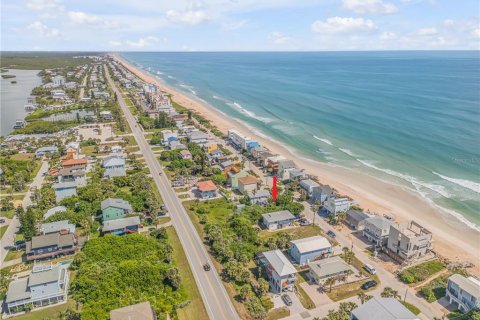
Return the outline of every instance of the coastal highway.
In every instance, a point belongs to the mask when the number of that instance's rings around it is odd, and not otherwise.
[[[215,270],[209,256],[184,207],[172,188],[170,182],[165,175],[161,166],[151,150],[145,138],[141,129],[137,127],[137,123],[127,106],[120,92],[113,81],[106,66],[105,67],[105,73],[109,84],[113,91],[117,94],[118,102],[125,115],[126,119],[132,130],[134,136],[143,155],[165,204],[169,210],[173,225],[177,232],[186,255],[190,266],[210,319],[227,320],[231,320],[240,319],[234,307],[218,274]],[[212,270],[207,272],[203,270],[203,266],[207,261],[212,266]]]

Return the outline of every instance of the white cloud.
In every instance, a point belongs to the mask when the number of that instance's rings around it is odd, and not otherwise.
[[[56,0],[27,0],[26,3],[27,8],[37,11],[43,11],[56,10],[63,9],[63,7],[60,1]]]
[[[311,27],[312,31],[318,33],[346,33],[365,32],[374,30],[376,27],[372,20],[360,18],[344,17],[331,17],[324,21],[317,20],[312,23]]]
[[[39,35],[44,37],[55,38],[59,38],[63,37],[63,35],[58,29],[54,28],[50,28],[44,24],[39,21],[37,21],[27,26],[27,29],[35,32]]]
[[[358,14],[389,14],[397,12],[398,8],[394,4],[390,3],[384,3],[383,0],[343,0],[343,5],[341,6],[345,9],[353,11]]]
[[[450,19],[447,19],[443,21],[444,26],[450,27],[455,25],[455,21]]]
[[[242,20],[240,21],[236,21],[225,23],[223,24],[223,28],[226,30],[233,31],[238,30],[242,28],[247,24],[247,20]]]
[[[396,34],[397,33],[389,32],[383,32],[380,37],[383,40],[394,40],[398,38]]]
[[[279,44],[280,45],[290,43],[292,40],[292,38],[280,32],[272,32],[271,34],[270,32],[270,37],[275,44]]]
[[[146,37],[142,37],[135,41],[131,40],[120,41],[116,40],[112,40],[108,42],[109,45],[113,47],[127,46],[127,47],[135,49],[140,49],[144,48],[149,47],[161,41],[160,40],[160,39],[156,37],[152,36],[148,36]]]
[[[166,14],[167,19],[175,23],[180,23],[192,25],[197,25],[206,22],[212,19],[211,18],[206,11],[202,10],[194,10],[182,11],[168,10]]]
[[[69,20],[74,24],[90,26],[90,27],[110,29],[118,28],[119,24],[116,22],[99,16],[88,14],[84,12],[78,11],[69,11],[68,16]]]
[[[424,28],[418,29],[415,33],[416,35],[423,36],[431,36],[439,34],[437,29],[432,27],[427,27],[429,28]]]

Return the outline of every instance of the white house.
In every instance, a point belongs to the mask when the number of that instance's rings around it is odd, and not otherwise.
[[[65,85],[65,77],[59,75],[52,77],[52,83],[53,83],[55,87],[60,87]]]
[[[340,212],[347,212],[352,204],[351,200],[347,197],[330,197],[324,204],[324,208],[330,213],[336,214]]]
[[[446,296],[451,304],[458,306],[458,309],[466,313],[473,309],[480,309],[480,281],[474,277],[470,277],[466,278],[459,274],[454,274],[448,278],[447,285]]]
[[[326,238],[322,236],[313,236],[311,237],[305,238],[291,241],[290,254],[295,262],[300,265],[304,265],[311,261],[329,256],[332,252],[332,246]]]

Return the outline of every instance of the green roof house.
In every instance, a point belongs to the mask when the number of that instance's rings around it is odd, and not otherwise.
[[[129,202],[122,199],[116,198],[109,198],[101,202],[102,218],[103,221],[107,221],[112,220],[123,218],[128,214],[133,212],[132,207]]]

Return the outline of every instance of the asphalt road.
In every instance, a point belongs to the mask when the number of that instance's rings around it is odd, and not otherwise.
[[[146,163],[152,174],[154,180],[166,206],[170,213],[173,225],[177,232],[186,255],[210,319],[227,320],[231,320],[240,319],[233,305],[219,276],[215,270],[208,254],[202,242],[180,200],[176,195],[162,169],[160,164],[151,150],[140,128],[138,127],[135,119],[128,108],[120,92],[111,78],[105,65],[106,74],[109,84],[118,97],[118,102],[125,115],[126,119],[132,130],[134,136],[145,159]],[[207,261],[212,267],[211,271],[207,272],[203,270],[203,266]]]
[[[15,215],[11,221],[5,233],[0,241],[0,266],[3,265],[4,260],[8,252],[8,248],[14,245],[15,232],[16,232],[20,225],[19,220],[16,215]],[[43,174],[48,171],[48,162],[44,161],[41,167],[33,181],[30,187],[35,186],[40,190],[44,178]],[[31,193],[29,189],[25,195],[22,204],[23,208],[25,209],[32,204],[30,197]]]

